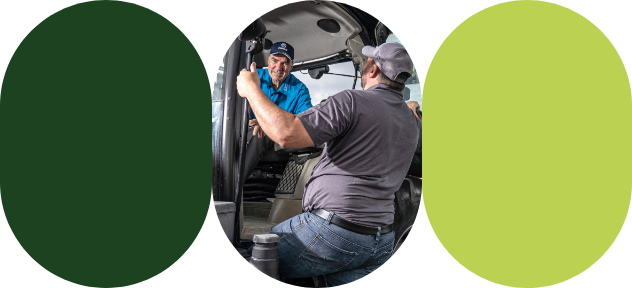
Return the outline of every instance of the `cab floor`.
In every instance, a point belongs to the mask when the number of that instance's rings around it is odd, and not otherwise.
[[[255,234],[265,234],[270,232],[272,226],[276,225],[276,223],[271,223],[267,222],[267,218],[262,218],[251,216],[244,216],[244,224],[241,235],[241,239],[246,240],[251,240]]]

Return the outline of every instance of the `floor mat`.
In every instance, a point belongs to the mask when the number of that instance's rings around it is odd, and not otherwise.
[[[267,219],[250,216],[244,216],[244,226],[241,235],[241,239],[248,240],[252,240],[252,237],[256,234],[266,234],[270,232],[272,226],[276,225],[276,223],[271,223],[267,222],[266,223]]]

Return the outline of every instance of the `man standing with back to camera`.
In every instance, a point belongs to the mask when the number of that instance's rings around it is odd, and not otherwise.
[[[236,81],[240,96],[248,98],[259,123],[271,139],[286,148],[297,148],[325,144],[322,156],[306,185],[303,203],[304,212],[273,227],[271,232],[279,235],[281,239],[278,244],[279,258],[279,275],[291,278],[302,278],[323,275],[327,286],[337,286],[359,279],[381,266],[393,253],[395,237],[391,227],[394,220],[394,194],[401,185],[410,165],[415,152],[421,153],[421,122],[403,100],[404,83],[413,71],[412,61],[404,47],[397,43],[386,43],[376,47],[365,46],[362,52],[368,59],[362,70],[362,91],[346,90],[330,97],[325,101],[298,115],[293,115],[281,109],[271,102],[259,88],[257,75],[244,69]]]

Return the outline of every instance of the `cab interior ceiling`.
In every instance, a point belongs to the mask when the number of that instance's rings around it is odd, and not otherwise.
[[[295,48],[294,65],[347,51],[347,39],[356,37],[362,30],[362,26],[343,8],[335,2],[327,1],[303,1],[282,6],[267,13],[261,17],[268,31],[266,38],[275,43],[281,41],[287,42]],[[322,19],[334,19],[340,26],[340,31],[336,33],[329,33],[320,28],[317,23]],[[258,67],[266,67],[270,50],[265,50],[261,53],[255,55],[254,60]]]

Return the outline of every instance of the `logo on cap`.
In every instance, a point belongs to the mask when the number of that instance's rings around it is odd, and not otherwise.
[[[287,50],[286,45],[287,47],[286,43],[281,43],[280,48],[278,49]]]

